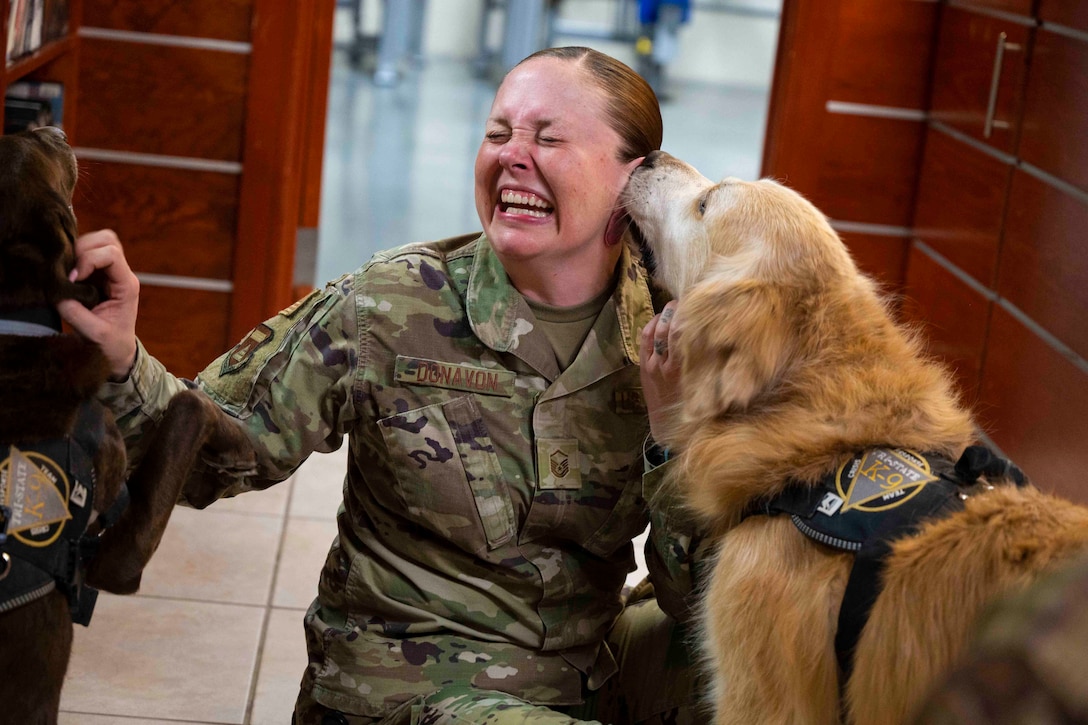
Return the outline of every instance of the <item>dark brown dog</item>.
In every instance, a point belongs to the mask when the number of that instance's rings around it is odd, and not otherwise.
[[[52,127],[0,137],[0,346],[0,506],[0,639],[0,723],[47,724],[56,722],[61,689],[72,645],[72,622],[88,623],[97,589],[126,595],[138,589],[143,569],[157,547],[176,501],[202,450],[230,451],[232,460],[253,461],[253,452],[240,428],[199,392],[187,391],[174,398],[140,465],[125,484],[127,450],[110,414],[93,399],[108,375],[108,365],[98,346],[76,335],[63,334],[54,306],[61,299],[75,299],[90,307],[100,298],[93,285],[69,283],[68,274],[73,265],[76,224],[70,204],[77,177],[76,159],[61,131]]]

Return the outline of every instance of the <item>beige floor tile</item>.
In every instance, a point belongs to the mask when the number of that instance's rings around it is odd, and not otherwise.
[[[212,504],[207,510],[218,512],[227,512],[260,515],[284,516],[294,483],[293,477],[285,481],[280,482],[265,490],[248,492],[232,498],[221,499]]]
[[[294,489],[290,504],[289,513],[290,517],[302,517],[324,519],[334,519],[342,501],[343,485],[347,462],[347,444],[345,443],[339,450],[328,454],[314,454],[296,471]]]
[[[270,615],[258,671],[257,684],[250,721],[251,725],[286,725],[290,720],[302,675],[307,663],[301,610],[272,609]]]
[[[70,712],[184,721],[240,724],[244,720],[265,613],[262,607],[101,595],[90,628],[76,627],[72,658],[61,699],[61,709]]]
[[[337,534],[336,522],[332,520],[292,519],[288,521],[279,563],[277,570],[272,602],[275,607],[307,609],[316,595],[319,572],[324,564],[331,545]]]
[[[206,723],[184,720],[153,720],[142,718],[77,713],[61,712],[58,721],[58,725],[206,725]]]
[[[217,602],[264,605],[268,602],[276,556],[283,526],[282,518],[179,508],[174,512],[160,546],[144,575],[139,595]]]

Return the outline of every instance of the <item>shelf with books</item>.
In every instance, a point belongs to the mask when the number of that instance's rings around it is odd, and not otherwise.
[[[4,9],[6,48],[5,60],[10,64],[25,56],[30,55],[58,40],[69,36],[71,28],[70,17],[72,13],[71,0],[6,0]]]
[[[5,60],[0,66],[0,90],[5,100],[3,132],[8,133],[43,124],[62,125],[61,108],[67,109],[68,122],[63,124],[70,138],[74,129],[73,103],[78,73],[78,22],[83,0],[0,0],[0,21],[4,22],[0,37],[7,40]]]
[[[71,35],[67,35],[61,38],[51,41],[30,53],[8,62],[4,71],[4,80],[5,86],[34,72],[73,50],[75,45],[75,38]]]

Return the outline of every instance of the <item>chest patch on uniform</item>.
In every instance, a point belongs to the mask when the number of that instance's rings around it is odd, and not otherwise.
[[[492,369],[404,356],[397,356],[395,363],[395,379],[404,384],[452,389],[489,395],[508,397],[514,395],[515,387],[516,373],[509,371]]]
[[[63,468],[48,456],[32,451],[23,452],[11,445],[8,457],[0,465],[0,502],[11,511],[6,532],[25,545],[35,547],[46,547],[59,537],[67,521],[72,518],[68,506],[70,484]]]
[[[619,415],[645,415],[647,411],[642,389],[640,388],[622,388],[614,391],[613,396],[613,404],[614,412]]]
[[[275,338],[273,329],[266,324],[262,323],[249,332],[245,338],[237,345],[231,351],[224,360],[220,374],[225,375],[238,371],[246,365],[257,350]]]
[[[577,439],[553,438],[539,438],[537,442],[537,461],[539,488],[543,489],[574,490],[581,488],[582,482],[579,461],[579,445]]]

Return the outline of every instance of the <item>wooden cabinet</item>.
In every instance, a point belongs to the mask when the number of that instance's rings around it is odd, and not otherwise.
[[[955,318],[964,343],[959,349],[948,349],[946,328],[930,331],[935,351],[956,367],[965,396],[975,401],[979,422],[996,445],[1020,464],[1043,487],[1088,501],[1088,488],[1074,472],[1088,463],[1085,433],[1088,428],[1088,324],[1088,264],[1083,261],[1083,236],[1088,220],[1088,40],[1035,19],[995,15],[958,5],[943,12],[932,81],[932,110],[914,220],[915,246],[927,259],[912,254],[906,294],[915,299],[923,322]],[[918,282],[937,262],[956,280],[943,290]],[[934,302],[958,284],[962,298],[950,312]],[[991,313],[978,316],[978,301],[985,301]],[[978,91],[989,75],[989,94]]]
[[[992,285],[996,268],[1002,221],[1011,172],[1007,163],[931,127],[927,133],[913,222],[915,238],[920,239],[960,269],[983,285]]]
[[[871,0],[832,0],[787,2],[783,6],[779,46],[764,149],[762,174],[784,180],[819,206],[843,234],[854,256],[891,289],[901,286],[916,184],[915,178],[922,149],[929,64],[938,10],[936,3],[898,1],[882,3],[877,13]]]
[[[932,80],[930,117],[999,150],[1009,152],[1013,150],[1018,129],[1017,120],[1021,104],[1030,29],[1024,22],[977,13],[957,6],[945,6],[942,13]]]
[[[1026,89],[1021,136],[1017,155],[1021,160],[1083,190],[1088,190],[1088,80],[1088,39],[1080,39],[1052,31],[1045,25],[1037,31],[1031,61],[1031,69]]]
[[[298,227],[316,226],[325,108],[332,38],[333,0],[221,0],[70,0],[70,33],[64,40],[6,68],[4,85],[19,76],[65,83],[65,127],[80,160],[81,176],[74,204],[82,232],[107,227],[117,231],[142,284],[138,333],[150,351],[177,374],[190,377],[262,319],[274,314],[294,300],[293,267]]]
[[[779,57],[789,57],[790,66],[777,69],[771,107],[764,173],[813,186],[801,189],[824,206],[842,229],[880,217],[884,224],[899,224],[888,196],[908,198],[906,256],[853,253],[865,267],[886,264],[885,279],[904,274],[902,315],[924,329],[931,351],[949,364],[984,433],[1001,450],[1020,464],[1039,486],[1088,503],[1088,485],[1081,473],[1088,465],[1088,256],[1084,254],[1088,214],[1088,4],[1074,0],[960,0],[932,3],[891,0],[888,12],[861,17],[842,11],[830,20],[805,16],[816,11],[811,0],[785,0],[784,15],[797,21],[781,38]],[[804,86],[844,89],[864,87],[869,80],[858,52],[872,53],[892,88],[927,87],[918,133],[891,140],[871,131],[879,125],[875,111],[864,125],[829,119],[825,108],[792,106],[778,97]],[[918,24],[906,20],[919,4],[933,8],[932,42],[914,41],[929,60],[924,70],[893,39],[898,28],[906,39],[916,37]],[[818,123],[849,130],[824,147],[814,146],[789,129],[808,129]],[[858,36],[888,38],[888,51],[882,56],[871,48],[844,47],[837,39]],[[832,80],[832,68],[849,69],[863,77],[856,85]],[[868,153],[883,157],[878,175],[861,159]],[[897,191],[904,181],[917,185],[912,195]],[[857,179],[867,176],[881,182],[866,189]],[[828,27],[829,22],[854,23],[857,28]],[[898,59],[889,71],[888,56]]]

